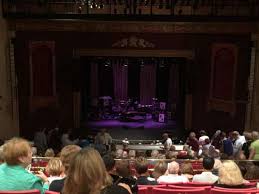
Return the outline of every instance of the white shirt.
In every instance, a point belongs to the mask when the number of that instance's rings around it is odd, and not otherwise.
[[[200,137],[199,138],[199,142],[202,146],[207,138],[208,140],[209,138],[209,137],[205,135],[204,135]]]
[[[170,148],[173,144],[171,138],[167,138],[167,139],[164,144],[164,148],[168,150],[170,149]]]
[[[234,155],[238,154],[238,153],[242,148],[243,145],[246,141],[244,136],[239,136],[237,140],[234,142],[233,147],[233,153]]]
[[[50,185],[52,181],[56,180],[60,180],[64,178],[65,177],[55,176],[52,176],[48,177],[48,179]]]
[[[200,174],[194,175],[193,178],[192,182],[208,183],[214,183],[218,180],[218,176],[217,176],[213,174],[211,173],[213,172],[203,172]]]
[[[188,178],[186,176],[182,176],[175,174],[169,174],[167,175],[163,175],[158,178],[157,181],[159,184],[163,184],[178,183],[184,183],[189,182]]]

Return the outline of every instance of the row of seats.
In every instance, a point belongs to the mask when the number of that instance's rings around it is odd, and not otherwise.
[[[30,190],[16,191],[0,191],[0,194],[41,194],[39,190],[33,189],[35,190]],[[61,193],[50,191],[46,191],[45,194],[59,194]]]
[[[178,185],[153,185],[155,186],[147,185],[143,185],[139,186],[138,190],[138,194],[259,194],[259,189],[254,188],[230,189],[228,188],[214,187],[204,184],[206,186],[198,186],[198,184],[195,186],[180,186],[180,184]]]

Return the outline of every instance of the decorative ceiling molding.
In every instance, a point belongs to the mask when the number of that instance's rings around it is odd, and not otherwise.
[[[148,41],[141,38],[137,38],[136,36],[131,36],[128,38],[124,38],[112,44],[112,47],[115,48],[154,48],[155,46],[154,44]]]
[[[134,22],[130,21],[126,22],[110,21],[93,21],[71,20],[20,20],[9,20],[9,29],[17,31],[66,31],[89,32],[124,32],[147,33],[203,33],[212,34],[216,33],[221,34],[242,34],[246,33],[257,32],[257,27],[256,23],[252,22],[231,22],[233,23],[225,22],[173,22],[140,22],[136,21]]]

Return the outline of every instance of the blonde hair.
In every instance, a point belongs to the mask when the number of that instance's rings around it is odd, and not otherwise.
[[[155,164],[153,173],[152,174],[155,179],[156,179],[165,174],[167,170],[167,163],[165,161],[161,160],[162,161],[159,161]]]
[[[65,181],[64,188],[62,193],[67,194],[83,194],[81,193],[88,194],[99,194],[102,188],[112,184],[112,181],[106,170],[104,163],[100,155],[97,151],[92,148],[86,148],[77,153],[71,163],[66,180]]]
[[[180,168],[181,174],[189,174],[194,175],[194,173],[192,165],[190,162],[185,162],[181,164],[181,170]]]
[[[20,160],[18,159],[21,157],[26,157],[31,151],[31,147],[28,141],[24,139],[16,137],[15,137],[6,142],[3,146],[3,155],[5,162],[9,165],[16,165],[21,164]]]
[[[233,186],[235,185],[239,185],[243,184],[243,177],[239,168],[236,163],[230,160],[228,160],[223,162],[221,167],[219,169],[219,183],[222,184]]]
[[[76,145],[68,145],[66,146],[62,149],[60,154],[60,158],[65,169],[65,172],[69,169],[70,163],[72,159],[73,159],[77,152],[78,153],[81,149],[82,148]]]
[[[62,174],[63,170],[63,166],[61,160],[58,158],[54,158],[50,159],[46,167],[46,170],[49,175],[54,176],[60,176]]]
[[[53,149],[52,148],[48,148],[50,149],[47,149],[44,155],[46,157],[55,157],[55,154]]]

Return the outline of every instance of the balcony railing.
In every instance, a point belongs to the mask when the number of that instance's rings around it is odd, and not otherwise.
[[[196,20],[194,19],[203,20],[238,20],[236,21],[244,20],[248,21],[259,20],[259,0],[2,0],[3,15],[7,18],[36,18],[71,19],[75,18],[82,19],[95,19],[99,18],[106,19],[137,19],[139,18],[152,20],[156,18],[164,20]]]

